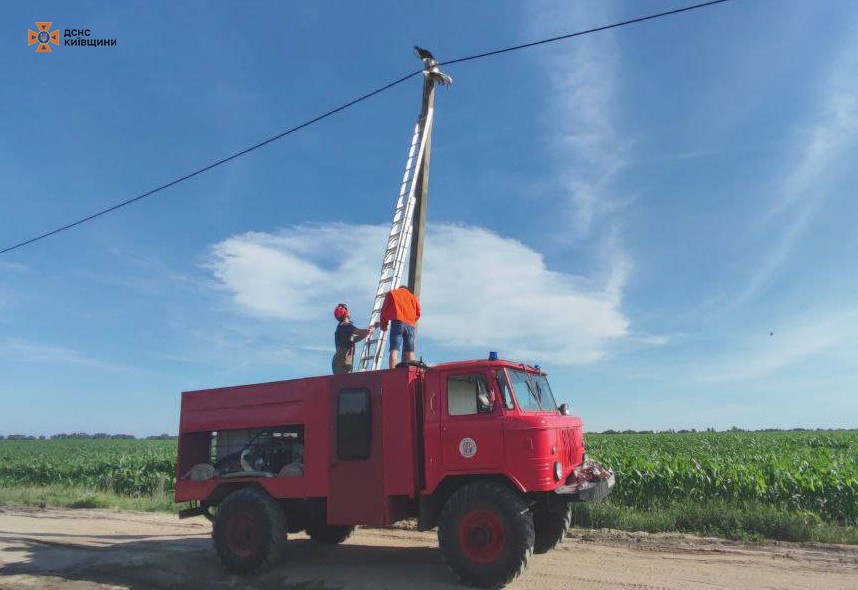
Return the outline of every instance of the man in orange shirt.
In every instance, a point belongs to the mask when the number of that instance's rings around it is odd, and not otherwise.
[[[418,299],[404,284],[387,293],[380,314],[380,326],[383,331],[387,329],[388,321],[390,322],[390,344],[389,367],[395,368],[399,351],[402,347],[404,361],[414,361],[416,344],[415,326],[420,317],[420,308]]]

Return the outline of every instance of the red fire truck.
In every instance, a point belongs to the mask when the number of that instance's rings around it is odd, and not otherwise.
[[[384,527],[415,517],[420,531],[437,527],[441,557],[464,582],[481,587],[501,587],[523,571],[531,554],[548,552],[562,540],[571,522],[571,502],[596,501],[609,494],[614,484],[614,473],[585,458],[581,419],[570,415],[565,404],[557,406],[545,374],[537,368],[503,360],[475,360],[434,365],[410,364],[398,368],[187,392],[182,397],[175,501],[192,503],[180,516],[204,515],[213,520],[213,539],[218,558],[231,571],[254,574],[275,562],[283,551],[288,532],[304,531],[317,543],[341,543],[359,526]]]

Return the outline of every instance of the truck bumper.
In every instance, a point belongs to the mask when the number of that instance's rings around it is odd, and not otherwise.
[[[608,496],[612,491],[616,482],[615,472],[594,461],[587,460],[574,470],[562,485],[555,489],[555,493],[571,501],[584,502],[597,502]]]

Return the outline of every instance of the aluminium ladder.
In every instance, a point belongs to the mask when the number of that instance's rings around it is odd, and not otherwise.
[[[431,132],[434,113],[433,100],[427,100],[436,82],[446,86],[452,83],[452,79],[439,71],[438,64],[431,56],[427,58],[421,56],[425,64],[424,100],[422,109],[414,129],[391,227],[383,254],[379,280],[368,325],[380,328],[380,314],[387,292],[402,284],[404,265],[411,249],[414,226],[414,216],[417,200],[416,195],[421,178],[423,167],[427,146],[431,140]],[[387,337],[387,331],[377,329],[365,339],[359,363],[358,370],[363,371],[380,369],[384,347]]]

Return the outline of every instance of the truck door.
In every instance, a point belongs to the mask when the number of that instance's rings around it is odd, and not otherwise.
[[[504,437],[501,404],[492,404],[493,390],[489,374],[482,370],[463,370],[446,374],[440,384],[441,396],[441,435],[442,457],[444,470],[469,472],[490,471],[503,465],[504,457]]]
[[[378,371],[351,375],[347,378],[333,379],[331,394],[332,428],[331,463],[327,509],[327,524],[350,525],[383,525],[385,504],[383,485],[383,474],[381,430],[381,380]]]

